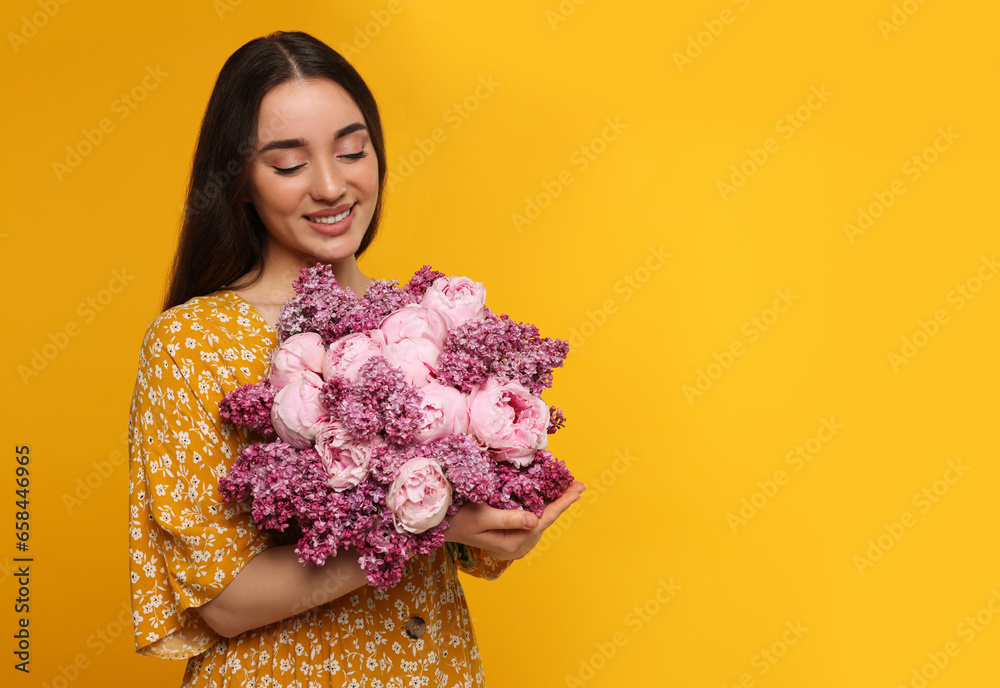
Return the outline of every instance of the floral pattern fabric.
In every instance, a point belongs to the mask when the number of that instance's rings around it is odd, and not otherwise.
[[[221,291],[168,310],[152,322],[143,341],[129,420],[130,454],[130,574],[136,649],[141,654],[188,661],[184,687],[254,686],[312,688],[326,685],[380,688],[411,686],[485,686],[482,665],[457,570],[491,580],[501,574],[509,562],[497,562],[472,547],[456,558],[443,547],[432,556],[412,559],[401,582],[385,592],[366,586],[336,600],[230,639],[217,635],[194,610],[219,594],[254,556],[276,543],[255,528],[247,507],[223,501],[216,487],[240,449],[253,439],[245,431],[219,419],[218,406],[225,393],[263,378],[278,338],[251,305],[232,291]]]

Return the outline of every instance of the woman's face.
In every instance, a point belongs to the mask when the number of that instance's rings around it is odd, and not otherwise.
[[[256,156],[252,163],[250,199],[269,232],[264,261],[284,264],[336,263],[353,257],[373,217],[378,191],[378,163],[361,111],[342,87],[326,78],[282,83],[269,91],[261,103],[258,121]]]

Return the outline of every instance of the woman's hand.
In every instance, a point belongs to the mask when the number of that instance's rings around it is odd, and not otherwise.
[[[581,482],[575,481],[561,496],[546,506],[540,518],[528,511],[496,509],[485,504],[468,502],[462,506],[456,514],[449,518],[449,527],[446,533],[446,540],[477,547],[494,559],[499,561],[523,558],[538,543],[544,531],[573,503],[578,500],[585,487]]]

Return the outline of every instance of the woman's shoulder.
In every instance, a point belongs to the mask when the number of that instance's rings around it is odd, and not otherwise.
[[[144,349],[157,341],[185,342],[190,345],[195,342],[214,348],[232,343],[257,346],[273,346],[276,335],[249,303],[230,290],[223,290],[207,295],[194,297],[182,304],[167,309],[149,324],[144,339]]]
[[[193,297],[184,303],[167,309],[150,323],[149,330],[177,332],[181,329],[199,331],[207,329],[240,330],[270,329],[248,302],[231,290],[221,290],[208,295]]]

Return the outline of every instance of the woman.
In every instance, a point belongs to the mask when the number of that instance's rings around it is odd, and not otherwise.
[[[132,593],[137,652],[188,661],[184,686],[321,685],[392,686],[415,685],[484,685],[483,671],[456,570],[491,579],[536,545],[542,533],[579,495],[584,487],[577,482],[539,518],[523,511],[504,511],[469,503],[450,519],[447,539],[469,546],[460,561],[441,548],[434,556],[412,559],[400,584],[384,592],[368,587],[355,555],[343,551],[320,567],[300,563],[292,545],[278,543],[256,530],[246,509],[222,501],[216,488],[241,446],[253,438],[219,419],[218,404],[227,392],[262,378],[277,340],[273,328],[300,268],[320,261],[331,265],[339,283],[361,294],[372,280],[361,272],[356,261],[377,233],[386,170],[384,142],[376,102],[357,72],[332,49],[307,34],[279,32],[244,44],[223,66],[209,102],[196,149],[184,222],[164,312],[150,325],[143,344],[130,417],[130,544]]]

